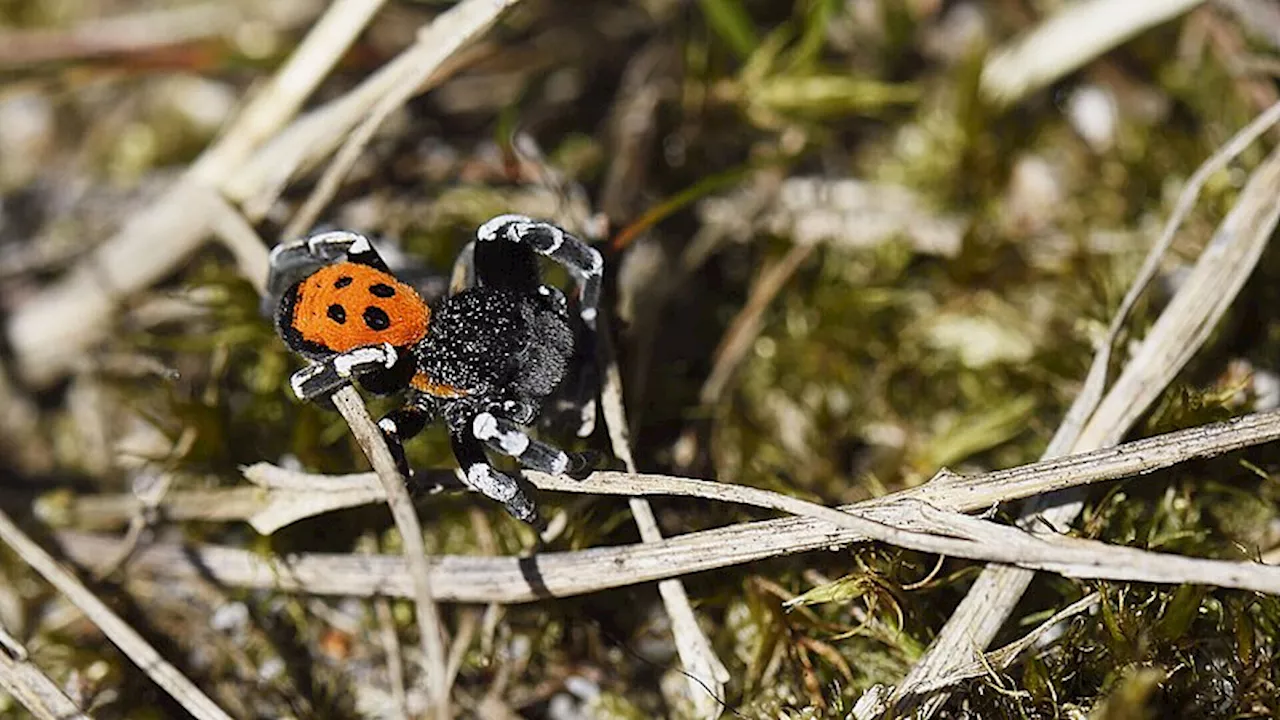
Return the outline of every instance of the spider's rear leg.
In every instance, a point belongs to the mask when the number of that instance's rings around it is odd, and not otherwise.
[[[588,437],[594,432],[597,410],[596,399],[599,387],[599,377],[596,344],[598,340],[596,332],[584,326],[576,331],[573,355],[569,364],[569,374],[551,399],[552,416],[545,419],[562,427],[571,424],[577,437]],[[567,303],[562,292],[556,288],[546,285],[538,285],[537,292],[550,300],[562,314],[567,314]],[[530,424],[517,417],[511,416],[517,423]]]
[[[465,245],[456,258],[450,272],[449,283],[449,295],[456,294],[475,285],[475,240]]]
[[[466,484],[473,489],[496,501],[502,503],[509,514],[541,531],[545,526],[545,522],[540,516],[534,502],[517,480],[493,468],[489,463],[484,451],[484,445],[470,433],[470,427],[450,427],[450,438],[454,453],[464,474]]]
[[[342,230],[318,233],[302,239],[279,244],[272,249],[269,258],[269,264],[273,270],[277,268],[284,269],[309,262],[330,262],[345,257],[348,261],[369,266],[384,272],[389,272],[388,267],[367,237],[358,233]]]
[[[472,420],[471,432],[475,438],[487,444],[491,449],[514,458],[523,466],[530,469],[551,474],[565,474],[575,477],[585,477],[594,467],[596,459],[594,453],[569,453],[549,444],[529,437],[517,424],[506,418],[496,416],[488,412],[481,412]]]
[[[601,376],[596,345],[597,337],[593,332],[583,332],[576,343],[574,356],[570,363],[571,372],[552,400],[552,407],[556,421],[563,427],[572,427],[575,435],[581,438],[589,437],[595,431],[598,408],[597,398],[599,394]]]
[[[575,433],[580,437],[589,436],[595,428],[598,373],[594,372],[597,320],[604,264],[599,252],[572,234],[553,224],[516,214],[506,214],[492,218],[477,230],[476,239],[460,256],[454,271],[455,283],[512,288],[522,292],[563,297],[556,289],[541,285],[534,254],[542,255],[565,267],[574,278],[579,288],[577,309],[584,328],[578,332],[576,362],[580,369],[561,391],[558,416],[569,416],[562,404],[568,403],[574,412]]]
[[[342,258],[354,263],[365,265],[384,272],[389,272],[387,264],[364,235],[348,231],[330,231],[315,234],[308,237],[278,244],[273,247],[269,255],[267,286],[264,295],[264,312],[273,309],[288,288],[311,273]]]
[[[361,347],[330,356],[323,360],[303,368],[292,375],[290,383],[295,395],[301,400],[312,400],[326,396],[349,384],[356,377],[389,370],[395,366],[400,355],[390,344],[384,343],[380,345]]]

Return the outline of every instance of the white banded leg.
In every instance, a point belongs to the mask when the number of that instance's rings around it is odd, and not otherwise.
[[[267,297],[278,298],[294,283],[318,269],[344,257],[349,261],[369,266],[388,273],[387,265],[364,235],[347,231],[330,231],[320,233],[301,239],[279,244],[273,247],[269,255],[269,273],[267,281]]]
[[[333,260],[345,255],[348,261],[371,266],[387,272],[387,266],[366,236],[353,232],[340,230],[318,233],[309,237],[304,242],[310,256]]]
[[[495,469],[490,465],[484,452],[484,446],[475,437],[451,430],[450,437],[455,455],[463,471],[466,484],[473,489],[502,504],[510,515],[539,529],[545,524],[541,519],[534,502],[515,479]]]
[[[411,397],[409,403],[384,415],[377,424],[403,477],[412,478],[413,473],[408,464],[403,445],[404,441],[418,435],[431,420],[431,412],[428,405],[420,402],[420,398]]]
[[[291,377],[290,384],[298,399],[308,400],[327,395],[341,388],[359,375],[392,368],[398,360],[398,353],[390,344],[384,343],[380,345],[356,348],[330,357],[295,372]]]
[[[487,412],[477,414],[472,423],[472,432],[475,437],[496,451],[514,458],[524,467],[551,474],[576,474],[588,466],[587,457],[577,453],[570,454],[550,444],[531,438],[514,422]]]
[[[536,252],[553,260],[568,269],[578,283],[580,314],[585,324],[595,330],[604,265],[602,256],[599,252],[572,234],[553,224],[536,220],[523,215],[506,214],[495,217],[483,224],[477,231],[477,240],[481,242],[504,241],[520,244],[525,244]]]

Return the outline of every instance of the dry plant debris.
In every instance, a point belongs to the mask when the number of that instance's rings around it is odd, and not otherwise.
[[[0,4],[0,540],[0,717],[431,717],[536,718],[1261,717],[1280,715],[1280,421],[1277,264],[1269,247],[1280,212],[1279,16],[1268,0],[1033,3],[841,0],[475,0],[432,2],[203,0]],[[402,485],[354,391],[336,398],[342,414],[292,401],[286,382],[296,365],[263,317],[260,296],[269,246],[314,228],[345,227],[375,236],[398,272],[433,297],[448,291],[452,262],[477,224],[502,211],[544,216],[593,239],[607,255],[610,358],[596,433],[572,445],[604,453],[607,467],[584,481],[528,474],[555,529],[545,544],[500,511],[459,491],[446,438],[433,433],[409,446],[416,482]]]

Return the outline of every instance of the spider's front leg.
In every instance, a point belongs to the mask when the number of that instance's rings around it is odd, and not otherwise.
[[[295,372],[291,377],[290,384],[296,396],[300,399],[308,401],[327,396],[348,384],[356,377],[394,368],[400,355],[390,344],[384,343],[380,345],[361,347],[335,354]]]
[[[576,434],[584,438],[594,432],[596,411],[595,392],[597,380],[594,374],[596,333],[604,265],[600,252],[569,232],[553,224],[517,214],[504,214],[487,221],[477,230],[476,239],[460,259],[464,272],[455,271],[455,278],[472,278],[481,285],[514,286],[526,292],[538,292],[544,295],[559,294],[555,289],[540,284],[533,257],[535,253],[551,259],[567,269],[578,284],[578,313],[587,331],[578,337],[578,356],[587,360],[587,369],[579,374],[569,397],[580,412]]]
[[[481,243],[500,241],[526,245],[537,253],[551,259],[568,269],[579,285],[579,310],[581,318],[589,329],[595,330],[604,267],[603,258],[597,250],[572,234],[553,224],[533,219],[524,215],[506,214],[492,218],[477,230],[477,241]],[[486,282],[484,264],[477,259],[477,271],[482,284]]]
[[[472,435],[469,427],[450,425],[449,432],[454,453],[465,476],[465,481],[468,486],[490,498],[503,504],[509,514],[541,531],[545,526],[532,499],[515,479],[493,468],[486,457],[483,444]]]

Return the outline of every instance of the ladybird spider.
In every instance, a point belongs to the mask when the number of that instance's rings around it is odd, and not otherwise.
[[[450,435],[452,449],[470,487],[503,504],[511,515],[536,527],[542,525],[535,504],[516,480],[490,466],[484,448],[515,458],[523,467],[554,474],[576,474],[590,469],[589,453],[569,453],[528,436],[522,428],[534,422],[546,400],[568,375],[578,344],[564,294],[541,282],[535,252],[565,266],[579,285],[578,312],[588,335],[594,332],[603,265],[600,253],[558,226],[519,215],[500,215],[483,224],[462,257],[470,259],[472,285],[428,308],[415,289],[397,279],[366,237],[347,231],[325,232],[272,249],[267,291],[280,300],[275,310],[275,325],[286,345],[313,363],[291,376],[292,391],[302,400],[323,399],[353,380],[377,395],[405,391],[405,404],[377,422],[403,475],[410,477],[401,442],[421,432],[429,422],[442,419]]]

